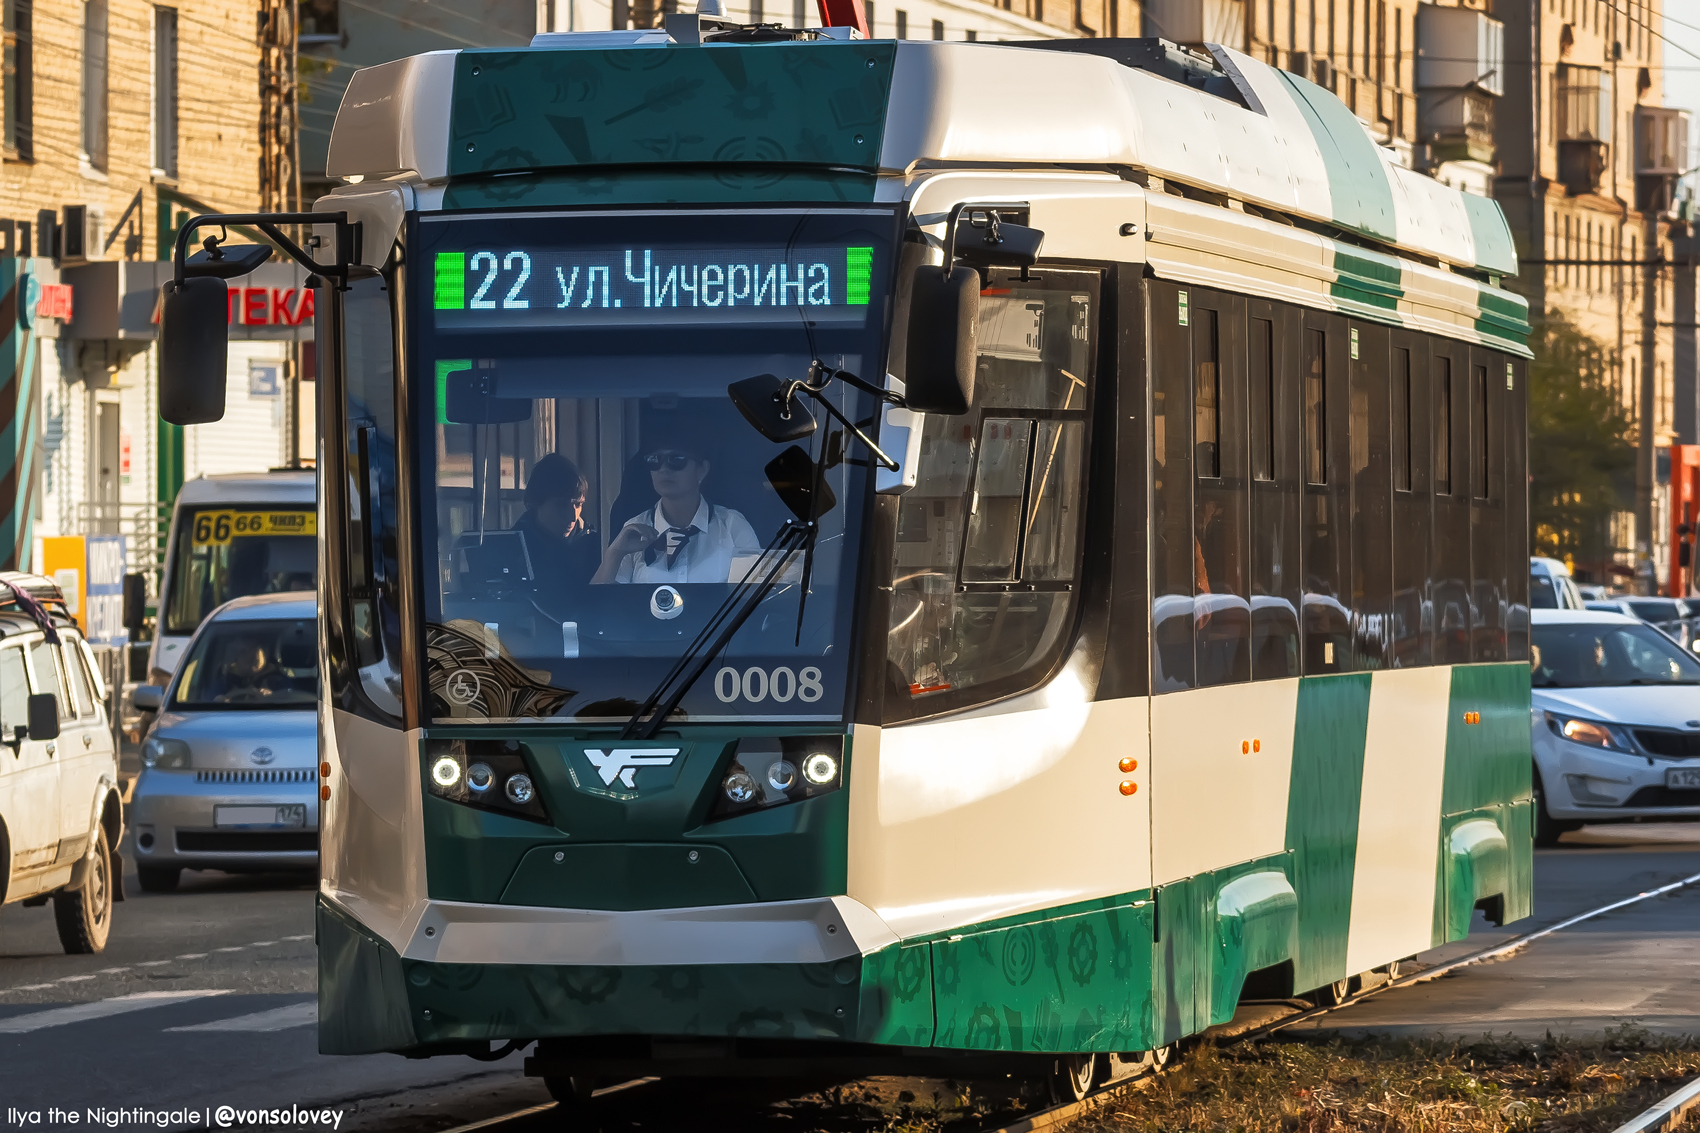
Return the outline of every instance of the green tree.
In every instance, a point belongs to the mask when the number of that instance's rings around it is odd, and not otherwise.
[[[1617,362],[1615,353],[1577,328],[1559,312],[1553,310],[1534,322],[1528,396],[1531,546],[1534,554],[1593,563],[1610,557],[1609,519],[1618,506],[1617,482],[1635,468],[1634,424],[1612,378]]]

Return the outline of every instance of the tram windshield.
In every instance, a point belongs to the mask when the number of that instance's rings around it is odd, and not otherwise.
[[[759,374],[804,379],[814,361],[880,381],[897,219],[892,211],[588,214],[428,218],[419,223],[416,369],[431,404],[420,411],[419,467],[431,716],[436,720],[623,719],[650,696],[723,604],[750,598],[751,581],[777,565],[779,580],[680,703],[683,719],[839,720],[843,717],[854,578],[870,476],[865,453],[820,411],[821,428],[798,443],[812,461],[825,453],[824,494],[832,499],[811,546],[781,559],[763,555],[793,516],[775,489],[769,465],[787,449],[755,432],[728,397],[728,383]],[[849,419],[871,423],[875,400],[841,381],[826,393]]]

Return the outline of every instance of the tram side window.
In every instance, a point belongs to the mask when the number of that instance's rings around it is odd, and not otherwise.
[[[1392,619],[1392,549],[1390,468],[1391,386],[1389,380],[1390,330],[1382,325],[1363,324],[1350,327],[1350,422],[1352,541],[1350,602],[1353,626],[1353,667],[1359,670],[1383,668],[1387,663]]]
[[[1433,658],[1436,665],[1467,663],[1471,660],[1473,614],[1470,591],[1471,543],[1468,468],[1463,466],[1469,438],[1468,401],[1463,379],[1465,370],[1456,356],[1465,348],[1442,339],[1434,339],[1432,403],[1435,415],[1434,438],[1433,553],[1430,583],[1434,632]]]
[[[926,417],[916,486],[900,498],[895,549],[885,717],[891,721],[921,717],[1019,691],[1045,675],[1066,643],[1077,586],[1085,495],[1088,396],[1093,379],[1099,279],[1096,273],[1046,270],[1042,278],[1023,281],[994,272],[981,298],[975,401],[967,415]]]
[[[1196,297],[1193,319],[1194,474],[1194,618],[1197,685],[1208,686],[1250,680],[1251,621],[1246,582],[1248,466],[1246,427],[1245,307],[1242,297],[1200,292]]]
[[[1304,570],[1303,603],[1304,672],[1310,675],[1346,671],[1350,664],[1350,614],[1343,600],[1343,559],[1349,558],[1348,485],[1344,474],[1346,455],[1339,450],[1347,437],[1346,400],[1340,387],[1344,378],[1343,353],[1339,348],[1341,319],[1329,319],[1326,327],[1310,325],[1305,328],[1303,354],[1303,432],[1306,449],[1306,479],[1302,508]],[[1307,314],[1306,320],[1326,318]]]
[[[1150,347],[1152,394],[1152,591],[1153,595],[1152,686],[1155,693],[1196,687],[1195,584],[1199,568],[1199,551],[1194,541],[1193,442],[1196,420],[1192,406],[1192,333],[1189,327],[1191,293],[1163,282],[1151,281],[1146,285],[1150,315]]]
[[[1432,509],[1429,480],[1433,453],[1428,443],[1433,415],[1428,395],[1428,352],[1424,338],[1403,331],[1394,333],[1392,397],[1393,401],[1393,454],[1392,533],[1393,615],[1389,664],[1396,668],[1428,665],[1432,658],[1432,620],[1429,587],[1431,557],[1430,540]]]
[[[1528,534],[1528,494],[1526,478],[1520,479],[1510,470],[1526,468],[1526,370],[1523,362],[1503,357],[1500,364],[1507,387],[1501,434],[1504,438],[1505,502],[1504,528],[1506,540],[1504,560],[1506,566],[1507,636],[1506,657],[1507,661],[1526,661],[1529,657],[1529,572],[1521,566],[1529,557]]]
[[[362,686],[374,704],[393,715],[401,712],[399,581],[396,487],[395,337],[390,274],[355,281],[341,294],[345,323],[344,383],[348,508],[345,530],[347,596],[353,647]]]
[[[1252,679],[1276,679],[1299,675],[1299,550],[1300,408],[1295,384],[1297,372],[1296,311],[1261,301],[1251,301],[1248,344],[1252,477],[1250,488],[1250,580]]]
[[[1471,585],[1474,616],[1470,659],[1477,662],[1494,662],[1506,659],[1506,547],[1503,430],[1504,382],[1490,382],[1490,371],[1504,372],[1499,357],[1474,348],[1470,352],[1470,435],[1471,473],[1470,502]]]

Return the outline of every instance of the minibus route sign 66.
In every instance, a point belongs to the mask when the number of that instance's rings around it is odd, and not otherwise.
[[[195,546],[215,546],[228,544],[234,537],[282,535],[316,535],[316,513],[303,510],[275,511],[206,510],[196,513],[192,530],[192,541]]]

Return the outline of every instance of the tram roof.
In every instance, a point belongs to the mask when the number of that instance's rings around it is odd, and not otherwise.
[[[1517,273],[1510,231],[1496,202],[1459,191],[1399,165],[1337,97],[1320,86],[1225,47],[1210,45],[1207,58],[1156,40],[1064,40],[1029,44],[832,40],[682,45],[659,32],[540,35],[530,49],[438,51],[361,70],[351,79],[333,130],[326,171],[335,177],[414,177],[428,182],[474,180],[521,172],[605,173],[617,169],[815,167],[871,185],[877,175],[904,175],[935,168],[1038,166],[1133,170],[1184,187],[1183,194],[1212,194],[1353,235],[1361,240],[1496,276]]]

